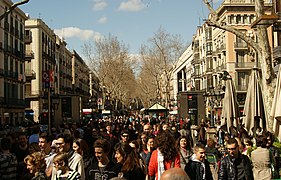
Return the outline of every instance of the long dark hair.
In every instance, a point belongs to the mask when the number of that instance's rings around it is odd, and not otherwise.
[[[132,147],[127,143],[117,143],[114,148],[115,152],[119,151],[118,152],[120,153],[124,160],[123,160],[121,172],[127,172],[132,171],[140,167],[139,159],[138,159],[137,155]]]
[[[164,157],[164,161],[168,161],[173,160],[178,156],[178,148],[176,148],[175,144],[175,140],[171,133],[168,131],[162,131],[156,136],[155,141],[155,147],[158,148],[163,155]]]
[[[176,141],[176,147],[180,149],[180,143],[181,139],[186,139],[187,143],[186,148],[184,149],[189,150],[193,149],[192,148],[190,141],[186,136],[180,136]]]

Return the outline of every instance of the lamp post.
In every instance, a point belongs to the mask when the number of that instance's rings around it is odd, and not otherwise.
[[[208,107],[210,107],[210,126],[213,127],[215,126],[215,121],[214,117],[215,115],[214,113],[215,107],[219,106],[220,101],[221,99],[221,95],[220,91],[216,91],[214,87],[212,86],[213,87],[209,87],[208,90],[206,90],[203,94],[203,95],[206,99],[206,105],[208,101]]]
[[[7,9],[1,16],[0,14],[0,21],[4,18],[10,13],[18,6],[29,2],[29,0],[22,0],[24,1],[17,2],[13,4],[12,5],[9,9],[8,7],[8,11]]]

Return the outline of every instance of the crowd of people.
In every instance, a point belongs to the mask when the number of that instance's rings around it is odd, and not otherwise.
[[[34,125],[31,132],[9,132],[1,139],[0,168],[0,180],[23,180],[27,179],[38,180],[68,180],[107,180],[111,179],[144,180],[163,180],[167,179],[196,180],[211,180],[216,178],[220,180],[235,179],[270,179],[279,177],[279,150],[273,146],[274,136],[269,132],[257,134],[253,137],[242,135],[238,132],[235,136],[220,128],[214,138],[207,138],[207,125],[203,122],[193,132],[190,119],[151,119],[134,116],[128,117],[119,116],[95,120],[91,120],[86,124],[64,124],[57,128],[52,128],[50,133],[41,131],[39,125]],[[215,163],[208,160],[208,154],[215,158]]]

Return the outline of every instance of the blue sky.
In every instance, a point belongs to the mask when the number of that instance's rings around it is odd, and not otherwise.
[[[30,18],[40,18],[52,29],[59,35],[65,38],[69,49],[75,49],[78,53],[82,52],[81,47],[86,42],[91,41],[101,36],[107,36],[111,34],[115,36],[122,42],[129,47],[130,53],[137,54],[142,44],[146,44],[148,39],[161,27],[167,32],[171,34],[180,34],[186,44],[190,42],[197,27],[208,15],[208,11],[201,0],[31,0],[26,4],[19,6],[22,10],[30,15]],[[12,2],[17,2],[16,0]]]

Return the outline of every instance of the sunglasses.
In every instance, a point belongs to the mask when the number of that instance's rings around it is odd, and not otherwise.
[[[127,135],[122,135],[122,137],[130,137]]]

